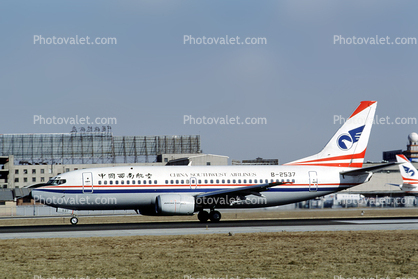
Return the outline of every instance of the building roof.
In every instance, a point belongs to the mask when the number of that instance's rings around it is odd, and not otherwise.
[[[0,189],[0,201],[12,201],[14,200],[13,193],[11,189]]]

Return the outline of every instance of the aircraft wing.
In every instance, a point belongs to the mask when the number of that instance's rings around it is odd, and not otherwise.
[[[398,165],[400,163],[396,162],[391,162],[393,163],[390,163],[374,166],[357,169],[353,170],[340,172],[341,175],[355,176],[365,174],[378,170],[386,168],[394,165]]]
[[[272,187],[285,184],[289,184],[291,182],[271,182],[273,183],[268,183],[249,186],[240,187],[221,190],[203,193],[196,196],[196,203],[204,205],[215,205],[220,203],[232,205],[241,201],[244,201],[246,196],[251,195],[255,195],[259,197],[264,197],[260,192],[267,191]]]

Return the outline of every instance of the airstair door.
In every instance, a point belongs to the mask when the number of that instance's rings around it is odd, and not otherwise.
[[[93,182],[92,173],[90,172],[86,172],[82,173],[83,193],[93,193]]]

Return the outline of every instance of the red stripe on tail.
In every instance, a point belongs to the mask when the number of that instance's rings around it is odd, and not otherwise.
[[[377,102],[375,101],[361,101],[360,104],[350,117],[351,118],[353,117],[368,107]]]

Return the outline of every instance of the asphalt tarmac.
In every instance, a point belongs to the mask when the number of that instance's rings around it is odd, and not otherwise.
[[[418,218],[413,217],[395,218],[355,218],[333,219],[278,219],[274,220],[270,219],[266,220],[226,220],[215,223],[201,223],[197,221],[187,222],[160,222],[138,223],[121,223],[62,225],[22,226],[8,226],[0,227],[0,239],[31,238],[56,238],[79,237],[102,237],[123,236],[146,235],[173,235],[229,233],[279,232],[284,231],[292,232],[301,231],[350,231],[373,230],[418,230]]]

